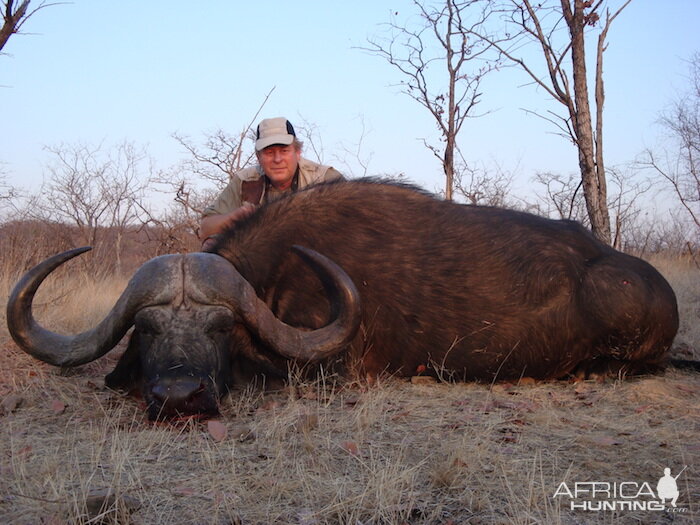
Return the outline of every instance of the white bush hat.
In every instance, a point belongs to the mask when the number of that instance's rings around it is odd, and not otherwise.
[[[293,126],[286,118],[282,117],[265,119],[260,122],[257,128],[255,147],[256,151],[260,151],[265,148],[272,145],[289,145],[293,143],[296,136]]]

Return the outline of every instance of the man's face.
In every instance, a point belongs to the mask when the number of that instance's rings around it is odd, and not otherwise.
[[[299,162],[300,156],[300,152],[293,145],[272,145],[258,152],[257,154],[259,162],[265,173],[275,187],[282,190],[287,189],[291,184]]]

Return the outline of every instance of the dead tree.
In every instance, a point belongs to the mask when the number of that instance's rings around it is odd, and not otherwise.
[[[6,173],[3,166],[3,163],[0,163],[0,212],[6,206],[10,205],[13,199],[17,197],[17,190],[13,185],[7,184],[6,179]]]
[[[432,116],[441,134],[441,146],[430,144],[424,138],[423,143],[441,162],[445,176],[445,198],[452,200],[455,175],[455,158],[458,136],[466,119],[477,116],[474,112],[481,96],[480,86],[486,74],[496,68],[496,63],[486,58],[491,45],[473,36],[474,30],[488,18],[490,2],[482,0],[445,0],[435,7],[430,7],[426,1],[413,0],[421,21],[416,27],[400,24],[394,20],[387,24],[388,37],[368,40],[369,46],[360,48],[384,59],[398,70],[404,78],[401,84],[401,91],[423,106]]]
[[[676,100],[672,104],[661,116],[659,122],[668,134],[671,142],[668,148],[658,153],[648,149],[644,154],[644,159],[640,162],[644,166],[650,168],[666,182],[694,225],[696,233],[700,234],[700,53],[695,53],[690,62],[690,89]],[[700,236],[695,234],[696,239]]]
[[[612,244],[614,248],[621,250],[625,249],[630,233],[642,211],[643,207],[638,205],[641,198],[651,189],[652,185],[648,179],[640,179],[635,170],[612,168],[607,171],[612,184],[609,201],[609,206],[611,210],[614,224]]]
[[[509,197],[514,175],[504,170],[499,165],[490,170],[484,166],[475,168],[473,164],[467,164],[458,150],[461,163],[456,171],[454,192],[457,196],[461,196],[468,204],[503,207],[515,207],[515,203],[509,201]]]
[[[544,195],[538,193],[538,200],[544,215],[553,216],[560,219],[575,220],[587,226],[590,224],[585,211],[585,205],[579,191],[581,183],[574,175],[564,176],[558,173],[546,172],[537,172],[533,178],[534,182],[543,187]]]
[[[91,146],[83,144],[55,146],[47,149],[53,154],[54,160],[47,168],[49,176],[45,187],[33,206],[33,218],[47,221],[74,225],[77,229],[80,244],[95,246],[96,260],[104,256],[116,271],[120,271],[123,237],[130,228],[137,228],[141,223],[140,215],[147,187],[143,164],[147,157],[145,151],[129,143],[122,143],[106,155],[100,146]]]
[[[559,133],[572,142],[577,148],[584,198],[593,233],[604,242],[612,243],[603,148],[603,111],[605,95],[603,77],[603,55],[607,45],[607,35],[613,21],[632,0],[626,0],[614,13],[605,8],[604,0],[552,0],[534,3],[529,0],[504,0],[498,2],[505,24],[504,33],[492,34],[486,33],[483,26],[478,28],[480,37],[493,46],[511,63],[521,68],[534,83],[566,109],[562,114],[539,115],[555,125]],[[594,101],[592,103],[588,88],[588,61],[586,57],[587,32],[594,27],[600,27],[596,48]],[[544,63],[544,70],[532,60],[523,58],[523,47],[531,43],[539,47]]]

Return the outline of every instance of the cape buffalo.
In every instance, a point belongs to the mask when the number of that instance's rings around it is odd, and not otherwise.
[[[50,332],[35,324],[30,311],[34,292],[50,271],[85,249],[58,254],[29,272],[15,288],[8,304],[8,327],[18,345],[33,356],[56,365],[73,366],[98,358],[116,345],[131,325],[135,326],[128,348],[106,380],[110,387],[142,386],[152,419],[162,414],[215,412],[219,397],[232,385],[259,373],[285,376],[289,360],[339,367],[347,373],[414,375],[418,369],[466,380],[497,380],[523,377],[560,378],[579,373],[644,373],[661,369],[678,327],[677,299],[668,283],[650,264],[601,243],[579,224],[504,209],[464,205],[444,201],[411,186],[365,179],[317,185],[266,205],[218,238],[210,253],[161,256],[142,265],[107,318],[94,329],[70,338]]]

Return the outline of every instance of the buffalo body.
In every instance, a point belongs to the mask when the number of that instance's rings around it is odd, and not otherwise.
[[[678,326],[677,300],[667,281],[647,262],[607,247],[576,222],[551,220],[518,211],[448,203],[407,185],[364,180],[318,185],[268,204],[221,236],[208,253],[168,256],[146,263],[131,282],[128,301],[136,306],[116,308],[107,320],[120,328],[101,338],[98,351],[75,350],[75,337],[57,351],[45,347],[55,335],[32,324],[30,288],[39,286],[43,276],[29,278],[32,284],[20,283],[8,306],[8,322],[19,345],[37,357],[58,364],[85,362],[109,350],[132,324],[136,327],[129,346],[107,383],[113,386],[143,385],[152,414],[215,411],[217,398],[233,384],[259,373],[285,376],[288,362],[319,363],[361,376],[387,373],[412,376],[419,370],[463,380],[506,380],[526,376],[545,379],[592,373],[646,373],[663,367]]]

